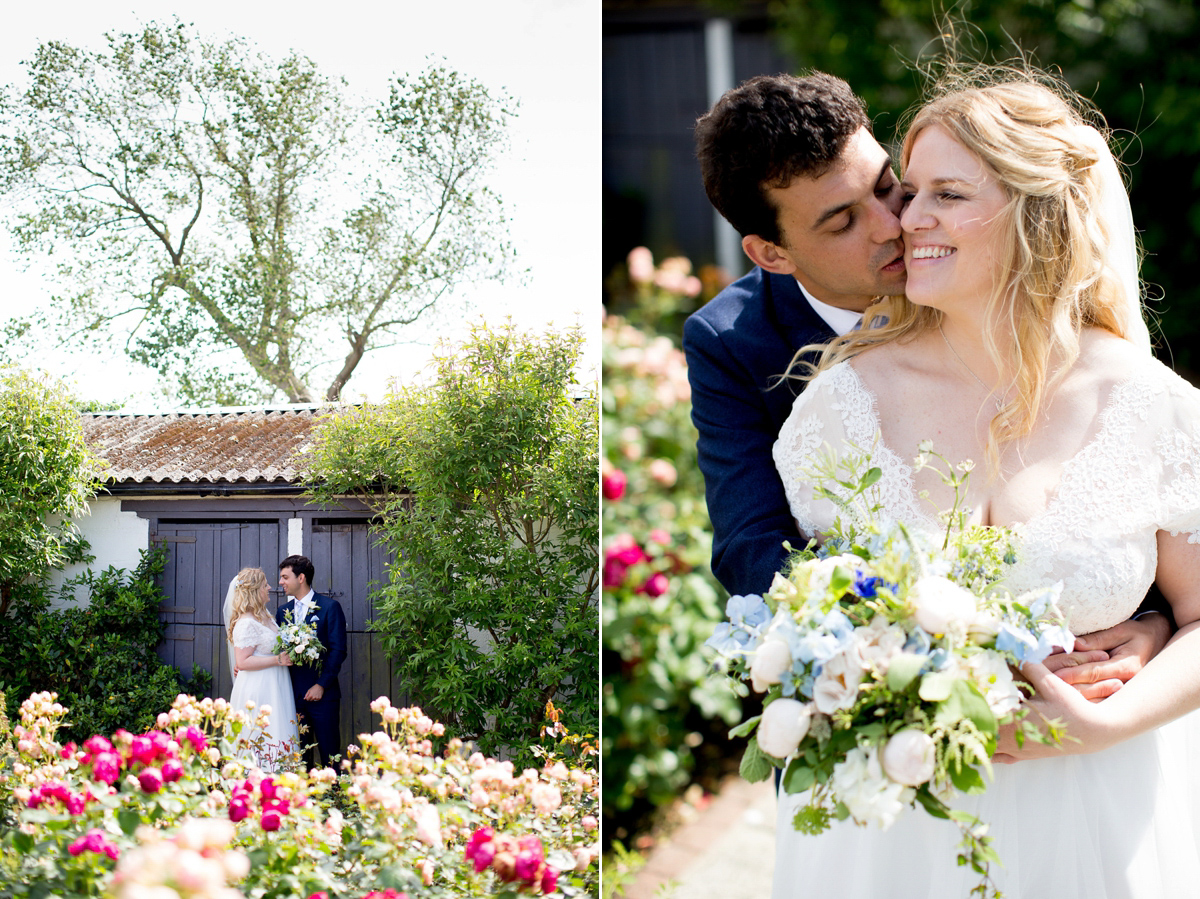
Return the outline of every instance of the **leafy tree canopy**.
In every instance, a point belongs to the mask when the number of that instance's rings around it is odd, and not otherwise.
[[[401,331],[470,279],[501,277],[512,251],[503,236],[504,210],[483,179],[505,142],[512,101],[441,65],[393,81],[388,99],[372,108],[351,97],[344,82],[321,74],[312,61],[296,53],[274,62],[237,40],[214,44],[177,23],[151,23],[139,34],[110,34],[99,52],[52,41],[41,45],[27,65],[28,85],[7,87],[0,99],[0,186],[10,198],[9,223],[24,254],[57,261],[57,295],[49,312],[11,323],[9,340],[48,331],[91,352],[104,337],[172,383],[184,400],[227,403],[283,396],[294,403],[337,398],[365,354],[394,340]]]
[[[316,498],[325,500],[355,492],[381,513],[382,529],[396,555],[387,584],[376,594],[374,626],[396,670],[417,699],[489,751],[534,740],[548,700],[563,710],[563,722],[574,732],[595,733],[598,719],[598,409],[595,388],[579,389],[572,378],[583,341],[579,330],[538,336],[520,333],[510,325],[493,332],[479,326],[461,349],[444,349],[436,360],[436,384],[393,393],[384,404],[340,413],[324,422],[306,462]]]
[[[13,367],[0,368],[0,618],[6,613],[14,595],[28,581],[42,583],[51,569],[81,558],[84,546],[71,519],[87,509],[87,502],[96,492],[101,463],[87,447],[74,400],[60,384]]]

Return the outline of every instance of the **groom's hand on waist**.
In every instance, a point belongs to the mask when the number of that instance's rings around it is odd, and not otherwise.
[[[1171,635],[1170,622],[1162,614],[1147,614],[1135,620],[1129,620],[1110,628],[1077,638],[1075,652],[1052,655],[1045,660],[1046,666],[1066,682],[1074,686],[1089,700],[1098,701],[1110,696],[1139,672],[1165,645]]]
[[[318,701],[322,699],[324,694],[324,688],[319,684],[315,684],[307,690],[304,696],[305,701]]]

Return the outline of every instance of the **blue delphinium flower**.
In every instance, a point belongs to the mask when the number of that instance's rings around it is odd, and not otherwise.
[[[864,599],[870,599],[876,596],[878,586],[883,583],[882,578],[875,576],[869,576],[860,571],[855,571],[852,589],[855,594]]]
[[[995,641],[996,648],[1003,652],[1010,653],[1021,663],[1031,660],[1038,650],[1038,638],[1027,629],[1015,626],[1007,621],[1000,625]]]

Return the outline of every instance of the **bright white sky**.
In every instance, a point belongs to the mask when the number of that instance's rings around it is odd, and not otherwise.
[[[84,2],[62,0],[46,5],[22,4],[7,10],[0,34],[0,83],[25,83],[20,61],[31,58],[37,44],[50,40],[100,48],[104,31],[137,31],[141,23],[178,17],[206,38],[245,37],[270,58],[280,58],[293,49],[313,59],[324,74],[345,76],[351,91],[382,99],[393,74],[415,73],[440,60],[492,90],[504,89],[521,104],[510,126],[511,148],[488,181],[502,197],[512,217],[510,238],[518,254],[515,269],[530,270],[524,281],[470,288],[468,320],[501,324],[508,315],[523,328],[583,326],[590,338],[585,368],[599,372],[600,260],[600,4],[593,0],[461,0],[437,4],[422,0],[344,0],[336,4],[272,3],[250,0]],[[156,376],[121,357],[105,359],[54,351],[36,360],[41,367],[64,379],[85,399],[128,401],[127,408],[142,410],[164,404],[147,386]],[[426,364],[437,339],[465,337],[468,324],[461,322],[409,334],[414,341],[367,357],[349,383],[344,399],[381,398],[390,377],[409,384]],[[0,320],[47,299],[54,285],[21,270],[0,236]]]

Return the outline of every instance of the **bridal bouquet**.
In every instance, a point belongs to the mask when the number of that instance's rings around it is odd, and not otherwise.
[[[294,622],[292,610],[288,609],[284,614],[284,620],[280,626],[274,649],[276,653],[287,652],[294,663],[313,665],[319,662],[326,649],[317,638],[315,625],[306,621]]]
[[[731,673],[766,695],[763,713],[734,729],[733,736],[751,735],[741,771],[750,780],[764,780],[775,766],[783,769],[782,788],[790,793],[812,792],[793,822],[799,832],[820,833],[836,818],[888,828],[904,808],[919,804],[931,814],[956,821],[964,837],[959,862],[970,865],[984,879],[978,891],[986,892],[989,862],[997,860],[981,821],[946,804],[956,791],[983,791],[1000,724],[1020,719],[1021,690],[1009,666],[1044,658],[1056,647],[1074,646],[1056,603],[1061,584],[1014,598],[1002,588],[1005,569],[1015,559],[1011,531],[969,525],[959,507],[971,463],[952,469],[924,443],[916,468],[935,467],[955,492],[955,506],[941,517],[946,531],[934,535],[881,519],[873,487],[882,473],[869,465],[869,453],[821,459],[811,473],[817,495],[836,504],[840,515],[822,544],[794,554],[788,569],[776,575],[767,596],[733,596],[727,604],[727,617],[707,644],[721,656]],[[1048,738],[1031,726],[1017,738],[1059,739],[1062,733],[1052,725]]]

